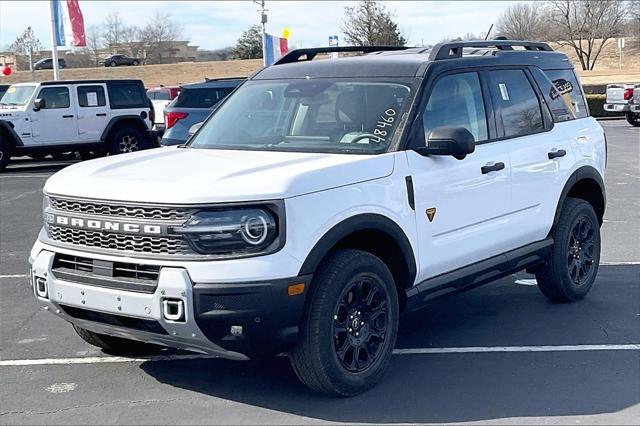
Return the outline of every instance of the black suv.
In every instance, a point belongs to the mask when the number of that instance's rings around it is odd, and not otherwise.
[[[104,67],[127,66],[137,66],[140,64],[140,60],[136,58],[132,58],[127,56],[118,54],[119,55],[112,55],[104,59]]]
[[[35,70],[53,69],[53,62],[52,58],[45,58],[35,62],[33,66]],[[63,58],[59,58],[58,61],[58,65],[60,69],[66,68],[67,65],[65,60]]]

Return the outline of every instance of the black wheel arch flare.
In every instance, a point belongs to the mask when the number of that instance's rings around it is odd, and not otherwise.
[[[577,198],[581,198],[592,204],[601,226],[606,206],[606,189],[602,175],[592,166],[582,166],[572,173],[565,184],[558,201],[552,227],[550,233],[554,230],[558,222],[565,199],[570,196],[578,195]],[[594,188],[599,188],[599,193],[593,191]],[[590,189],[590,192],[585,192],[585,189]]]

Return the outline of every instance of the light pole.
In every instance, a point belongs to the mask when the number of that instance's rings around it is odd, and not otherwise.
[[[262,38],[262,46],[263,62],[263,66],[266,66],[266,24],[268,20],[266,12],[267,12],[265,0],[251,0],[256,4],[260,6],[259,12],[261,13]]]

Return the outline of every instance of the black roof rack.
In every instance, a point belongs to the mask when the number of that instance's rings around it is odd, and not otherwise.
[[[273,64],[278,65],[289,63],[299,62],[301,57],[306,57],[302,61],[311,61],[317,54],[322,53],[350,52],[370,53],[384,51],[406,50],[408,47],[394,46],[334,46],[332,47],[306,48],[292,50]]]
[[[554,51],[547,43],[526,41],[508,40],[475,40],[473,41],[445,42],[435,45],[431,50],[429,56],[429,60],[433,61],[437,60],[457,58],[461,58],[463,54],[463,48],[495,48],[499,50],[506,51],[514,50],[513,47],[518,46],[524,47],[525,50],[536,51]]]

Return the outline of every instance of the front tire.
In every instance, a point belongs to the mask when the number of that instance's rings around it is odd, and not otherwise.
[[[542,269],[536,273],[539,290],[550,300],[555,303],[564,303],[577,301],[585,297],[594,284],[599,266],[601,242],[599,221],[591,204],[581,199],[567,198],[563,205],[559,220],[552,234],[554,241],[551,257]]]
[[[391,358],[397,335],[399,310],[397,292],[391,272],[380,259],[367,252],[353,249],[342,249],[334,252],[321,265],[312,285],[304,315],[299,339],[289,356],[291,364],[298,378],[310,388],[319,392],[340,396],[353,396],[374,386],[381,378]]]
[[[640,127],[640,113],[627,112],[626,115],[626,119],[629,124],[636,127]]]
[[[161,347],[153,344],[107,335],[96,333],[85,329],[75,325],[73,325],[75,332],[86,342],[102,349],[109,353],[116,355],[129,355],[136,354],[140,355],[145,354],[154,354],[160,351]]]
[[[110,143],[109,154],[112,155],[135,152],[149,147],[148,145],[147,138],[137,129],[128,127],[116,130],[110,139]]]

